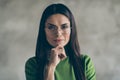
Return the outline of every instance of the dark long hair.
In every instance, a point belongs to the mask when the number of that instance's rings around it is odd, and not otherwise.
[[[75,74],[76,80],[85,80],[85,76],[84,69],[82,66],[82,62],[80,56],[81,56],[80,51],[79,42],[78,44],[78,39],[77,35],[76,26],[73,14],[71,12],[65,5],[58,3],[60,4],[53,4],[47,7],[44,11],[41,18],[39,27],[39,31],[37,40],[36,51],[36,58],[38,66],[36,75],[37,79],[38,80],[44,80],[44,68],[47,63],[47,52],[51,47],[48,43],[46,39],[45,30],[44,31],[45,27],[45,23],[49,16],[50,17],[51,15],[58,14],[62,14],[66,16],[69,20],[70,22],[71,30],[70,39],[68,43],[65,47],[65,50],[70,59],[70,64],[73,65],[74,70]]]

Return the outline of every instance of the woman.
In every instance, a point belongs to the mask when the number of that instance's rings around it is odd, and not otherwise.
[[[71,12],[65,5],[61,4],[53,4],[49,6],[43,11],[42,18],[41,18],[38,36],[36,49],[36,53],[35,57],[33,57],[27,60],[25,67],[25,71],[26,77],[27,80],[96,80],[96,76],[94,67],[92,62],[90,58],[86,55],[82,55],[80,52],[80,50],[77,35],[76,26],[74,18]]]

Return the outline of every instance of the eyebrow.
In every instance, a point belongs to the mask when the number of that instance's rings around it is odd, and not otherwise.
[[[56,26],[56,25],[50,23],[46,23],[49,25]],[[68,25],[67,24],[69,23],[65,23],[60,26]]]
[[[56,26],[56,25],[50,23],[46,23],[49,25]]]

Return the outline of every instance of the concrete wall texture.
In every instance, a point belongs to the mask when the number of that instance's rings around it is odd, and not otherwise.
[[[47,6],[52,3],[58,3],[58,2],[66,4],[71,10],[74,14],[77,26],[79,40],[81,48],[81,52],[84,54],[88,54],[92,59],[96,68],[97,80],[120,80],[120,28],[120,0],[58,0],[8,0],[0,0],[0,80],[25,80],[25,76],[24,69],[25,61],[30,57],[35,55],[36,39],[37,39],[38,29],[40,18],[43,11],[46,7]]]

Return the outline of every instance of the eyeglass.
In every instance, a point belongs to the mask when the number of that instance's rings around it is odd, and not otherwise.
[[[55,32],[59,29],[58,28],[56,25],[50,24],[46,27],[50,32]],[[66,24],[62,24],[60,28],[61,31],[63,32],[67,32],[72,28]]]

